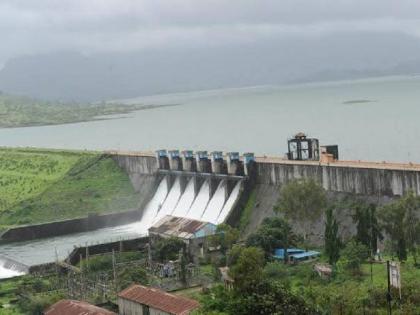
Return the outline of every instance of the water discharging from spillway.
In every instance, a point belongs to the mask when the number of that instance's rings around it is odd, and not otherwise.
[[[197,220],[201,220],[201,218],[209,202],[210,196],[210,191],[209,180],[205,180],[201,187],[199,192],[193,203],[186,216],[189,218]]]
[[[161,181],[151,201],[149,202],[144,210],[142,218],[140,222],[140,223],[148,229],[152,224],[152,223],[156,216],[159,210],[162,206],[168,194],[168,190],[167,177],[164,177]]]
[[[7,278],[9,278],[22,275],[26,273],[27,272],[27,268],[28,267],[24,268],[20,264],[12,261],[5,257],[0,256],[0,279]]]
[[[194,187],[195,179],[191,178],[188,183],[183,194],[182,195],[177,205],[172,213],[173,216],[182,217],[186,217],[189,210],[195,198],[195,191]]]
[[[239,196],[240,190],[242,183],[239,181],[235,186],[230,195],[219,215],[215,222],[213,223],[218,224],[220,224],[224,222],[229,213],[232,209],[235,203]]]
[[[180,177],[176,177],[175,181],[164,202],[157,213],[157,214],[154,219],[153,222],[154,223],[158,221],[166,215],[170,215],[173,211],[178,203],[179,200],[181,196],[181,188]]]
[[[201,218],[202,221],[209,222],[216,222],[219,215],[222,210],[226,200],[226,180],[221,180],[213,196],[207,206]]]

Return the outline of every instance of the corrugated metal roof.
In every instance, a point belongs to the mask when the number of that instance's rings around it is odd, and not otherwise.
[[[44,313],[46,315],[116,315],[116,313],[110,311],[93,305],[86,302],[74,300],[61,300],[49,307]]]
[[[150,228],[149,227],[149,232],[168,235],[182,238],[187,239],[194,238],[196,232],[200,230],[209,225],[213,225],[212,223],[195,220],[187,218],[170,216],[171,215],[166,215]]]
[[[193,310],[199,307],[199,303],[197,301],[183,297],[171,294],[161,290],[154,288],[147,287],[139,285],[132,285],[124,290],[118,294],[118,297],[125,299],[157,309],[171,314],[178,315],[187,315]]]

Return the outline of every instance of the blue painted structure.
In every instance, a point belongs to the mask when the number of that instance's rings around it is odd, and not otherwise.
[[[288,260],[292,262],[299,262],[307,260],[314,259],[320,256],[320,252],[316,251],[306,251],[302,249],[294,248],[288,248],[287,251]],[[284,260],[285,256],[285,250],[282,248],[278,248],[280,249],[275,249],[275,251],[273,257],[277,259]]]
[[[239,160],[239,152],[228,152],[228,155],[231,161],[238,160]]]
[[[192,150],[185,150],[181,152],[183,153],[182,154],[185,159],[194,159],[194,154]]]
[[[243,156],[245,165],[246,164],[247,164],[252,161],[253,162],[255,162],[255,158],[254,153],[251,153],[247,152],[249,153],[244,153]]]
[[[208,152],[206,151],[197,151],[196,154],[199,160],[203,160],[204,158],[204,160],[208,159]]]
[[[158,157],[158,158],[163,157],[167,157],[167,150],[161,149],[162,150],[157,150],[156,153]]]
[[[168,151],[169,155],[172,159],[174,158],[178,158],[179,156],[179,150],[172,150]]]

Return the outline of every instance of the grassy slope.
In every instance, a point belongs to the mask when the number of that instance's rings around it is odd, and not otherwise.
[[[339,268],[337,277],[331,281],[326,281],[319,278],[312,270],[312,266],[304,264],[295,266],[287,266],[287,277],[293,290],[298,294],[304,296],[312,304],[318,304],[329,305],[332,309],[334,314],[338,314],[342,304],[344,308],[350,307],[354,310],[356,309],[362,313],[363,309],[368,310],[376,309],[376,314],[386,314],[386,300],[385,296],[387,283],[387,276],[385,264],[372,264],[373,276],[371,281],[370,274],[370,264],[365,262],[362,266],[362,275],[359,277],[355,277],[347,273]],[[402,288],[403,300],[410,292],[411,298],[417,299],[417,304],[420,300],[420,288],[419,290],[420,269],[414,267],[411,258],[408,262],[401,264]],[[394,303],[396,303],[398,292],[393,289]]]
[[[98,213],[120,211],[134,208],[136,204],[136,196],[128,177],[110,158],[100,158],[99,154],[89,153],[78,153],[58,151],[46,151],[3,149],[0,152],[0,201],[0,229],[15,225],[35,223],[85,216],[90,212]]]

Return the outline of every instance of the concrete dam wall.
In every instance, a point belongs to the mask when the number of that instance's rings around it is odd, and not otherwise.
[[[280,186],[294,179],[307,178],[312,178],[321,184],[326,191],[364,195],[387,196],[391,197],[400,196],[410,191],[420,195],[420,171],[415,168],[397,168],[378,166],[376,168],[366,164],[356,165],[348,165],[344,162],[331,164],[294,162],[267,162],[262,159],[256,163],[257,169],[257,183]]]
[[[222,216],[224,222],[235,224],[239,221],[241,210],[245,205],[251,191],[255,191],[256,199],[252,209],[249,225],[246,229],[245,234],[249,234],[256,229],[263,219],[274,215],[273,208],[279,199],[281,186],[292,180],[307,178],[311,178],[320,183],[332,199],[350,195],[355,198],[379,204],[386,203],[410,191],[420,195],[420,165],[379,163],[352,161],[336,161],[332,163],[327,163],[308,161],[291,161],[280,158],[258,157],[254,159],[253,172],[249,175],[245,157],[239,157],[239,162],[236,166],[231,164],[232,157],[227,154],[227,158],[208,160],[200,158],[200,152],[196,153],[197,158],[179,158],[170,156],[165,160],[160,159],[152,154],[131,153],[117,158],[119,165],[128,171],[133,178],[153,174],[161,179],[163,169],[184,172],[193,171],[199,173],[203,170],[208,173],[225,174],[240,174],[244,177],[238,194],[228,212]],[[184,196],[178,200],[178,205],[172,213],[173,215],[187,216],[185,201],[189,208],[198,194],[190,187],[191,183],[187,183]],[[351,235],[354,231],[351,215],[351,209],[341,211],[340,217],[343,227],[342,235]],[[319,242],[322,238],[323,218],[315,225],[313,233]],[[208,220],[209,216],[205,215],[198,216],[194,215],[195,219]],[[223,190],[223,184],[216,185],[216,190]],[[215,201],[207,205],[219,204]],[[164,192],[165,197],[169,192],[169,190]],[[222,223],[220,219],[214,223]]]

